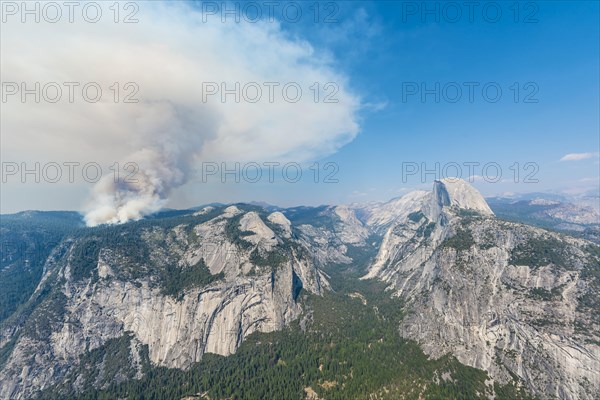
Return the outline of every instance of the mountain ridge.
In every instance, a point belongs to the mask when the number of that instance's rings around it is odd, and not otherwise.
[[[362,282],[380,282],[387,288],[383,295],[401,299],[404,315],[397,326],[403,337],[415,341],[434,360],[450,355],[465,365],[487,371],[491,383],[484,390],[490,397],[499,390],[495,385],[518,385],[534,395],[587,400],[596,389],[600,322],[590,317],[600,306],[593,296],[600,290],[600,252],[591,242],[497,219],[481,195],[465,181],[436,181],[431,191],[416,191],[382,205],[301,207],[273,210],[246,204],[210,206],[184,212],[166,212],[154,217],[124,224],[84,228],[60,239],[43,265],[43,275],[32,297],[0,326],[0,397],[22,399],[63,383],[67,376],[70,383],[61,389],[74,394],[95,383],[77,369],[79,364],[106,346],[115,346],[121,356],[133,360],[133,369],[119,370],[128,379],[141,379],[148,369],[163,367],[189,369],[209,354],[233,355],[247,338],[262,332],[284,331],[297,321],[310,326],[311,311],[303,306],[302,296],[325,298],[336,292],[367,302],[366,297],[356,290],[344,289]],[[580,350],[567,361],[559,356],[573,347]],[[340,286],[348,273],[357,277]],[[92,363],[89,368],[104,368]]]

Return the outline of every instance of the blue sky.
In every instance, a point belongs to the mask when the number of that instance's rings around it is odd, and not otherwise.
[[[3,103],[2,161],[99,161],[103,167],[148,153],[168,143],[172,158],[166,166],[190,178],[169,183],[161,205],[180,208],[211,202],[263,201],[281,205],[340,203],[388,200],[413,188],[430,188],[434,178],[444,177],[444,166],[459,163],[464,180],[468,178],[487,196],[514,192],[558,191],[576,194],[598,189],[600,176],[600,54],[599,5],[598,1],[478,2],[471,21],[464,2],[428,2],[425,7],[440,13],[421,15],[423,3],[394,1],[320,2],[318,22],[314,21],[314,2],[294,3],[304,14],[296,24],[282,17],[283,2],[278,2],[275,16],[281,24],[263,29],[258,24],[237,31],[230,25],[198,27],[187,11],[157,12],[150,2],[140,2],[140,23],[134,26],[110,25],[97,32],[92,24],[16,26],[14,21],[3,27],[4,48],[12,44],[17,51],[3,53],[3,80],[39,79],[40,66],[28,75],[9,67],[16,65],[10,57],[34,60],[31,65],[44,65],[50,77],[111,82],[128,79],[140,83],[141,104],[152,105],[163,101],[188,108],[194,105],[186,91],[197,82],[182,83],[173,72],[210,75],[212,66],[232,78],[250,72],[268,80],[274,75],[304,79],[298,72],[340,79],[342,103],[338,109],[321,108],[305,104],[291,113],[285,107],[267,117],[254,118],[250,108],[241,110],[239,120],[255,124],[245,132],[242,128],[222,137],[220,128],[200,139],[213,142],[197,149],[186,139],[187,119],[152,120],[161,113],[151,108],[135,110],[134,115],[144,114],[144,126],[167,125],[158,141],[152,132],[136,132],[126,107],[90,111],[88,103],[49,111],[34,104]],[[300,182],[219,183],[199,181],[198,160],[241,159],[247,153],[263,160],[276,153],[302,163],[304,175]],[[22,209],[82,209],[94,187],[89,184],[23,184],[13,181],[3,185],[1,212],[13,212]],[[325,183],[312,181],[311,163],[335,162],[337,183]],[[51,40],[60,43],[65,53],[90,52],[70,63],[39,50],[51,48]],[[422,179],[419,173],[402,179],[407,163],[434,170],[437,162],[441,170]],[[64,40],[79,29],[91,39],[80,44]],[[495,183],[496,169],[488,169],[486,177],[481,167],[489,163],[502,167],[502,175]],[[324,126],[321,138],[291,130],[297,126],[318,132]],[[433,89],[439,84],[439,103],[431,93],[421,98],[422,87]],[[221,121],[216,117],[216,126],[245,125],[233,120]],[[179,160],[196,157],[196,165],[180,167]],[[60,138],[46,141],[35,149],[28,145],[42,138]],[[210,130],[209,118],[198,119],[200,127]],[[456,86],[462,89],[461,97],[453,103]],[[470,175],[465,163],[479,163]],[[136,59],[127,59],[127,52],[140,51]],[[202,3],[179,2],[202,10]],[[468,85],[474,85],[473,100],[469,101]],[[503,92],[496,102],[492,102],[497,87]],[[537,182],[522,182],[529,172]],[[62,111],[70,123],[59,125]],[[82,115],[90,120],[78,128]],[[335,21],[323,21],[331,11]],[[514,182],[515,168],[519,170],[519,182]],[[182,126],[183,134],[169,127]],[[166,49],[170,52],[150,59]],[[116,54],[106,53],[113,45]],[[23,111],[29,118],[18,118]]]
[[[403,163],[413,162],[434,170],[437,162],[440,166],[439,176],[444,177],[443,167],[449,163],[459,163],[464,180],[469,177],[468,163],[480,163],[474,169],[473,184],[488,196],[513,193],[544,191],[578,194],[586,192],[598,193],[600,167],[597,154],[600,150],[599,2],[522,2],[516,23],[513,2],[491,2],[501,7],[502,15],[495,24],[493,10],[489,8],[489,20],[484,19],[482,8],[475,9],[472,23],[462,7],[463,16],[453,23],[454,14],[444,14],[440,1],[439,22],[431,15],[406,14],[415,3],[420,10],[421,2],[382,1],[378,2],[339,2],[338,23],[315,24],[308,18],[297,24],[283,24],[289,31],[332,53],[336,64],[348,77],[351,85],[369,106],[362,112],[361,131],[354,140],[320,163],[331,161],[339,164],[338,185],[313,184],[283,185],[284,189],[275,194],[270,185],[246,186],[244,194],[248,199],[270,197],[285,204],[381,201],[415,188],[430,188],[435,174],[402,177]],[[413,82],[431,88],[455,82],[465,88],[459,101],[450,104],[442,95],[438,104],[430,94],[422,102],[418,94],[403,98],[403,87]],[[489,82],[498,84],[503,92],[496,104],[484,99],[480,88]],[[496,170],[490,166],[484,180],[482,168],[488,163],[497,163],[502,169],[502,179],[495,183]],[[466,82],[477,82],[473,102],[469,102]],[[574,161],[560,161],[566,154],[592,153]],[[515,81],[521,97],[517,103],[514,99]],[[534,92],[530,99],[538,102],[524,102],[525,96]],[[433,10],[436,2],[426,5]],[[515,169],[520,171],[515,183]]]
[[[513,172],[507,169],[516,162],[539,164],[538,183],[522,183],[475,184],[489,194],[511,191],[563,190],[569,188],[598,186],[598,157],[575,161],[558,161],[567,153],[599,152],[600,143],[599,110],[599,53],[598,2],[538,2],[537,23],[514,23],[507,1],[499,23],[491,23],[476,17],[472,24],[464,17],[458,23],[411,16],[402,22],[403,2],[380,2],[373,4],[350,2],[344,4],[348,13],[357,12],[355,8],[359,3],[365,10],[375,35],[367,38],[355,32],[350,43],[341,43],[333,49],[354,85],[370,102],[386,104],[384,108],[375,112],[366,112],[360,135],[331,158],[340,164],[340,176],[348,179],[364,197],[375,198],[390,190],[419,184],[417,180],[401,183],[401,162],[414,161],[432,166],[437,162],[498,162],[506,179],[513,180]],[[503,90],[503,97],[496,103],[486,102],[476,90],[474,102],[460,101],[454,104],[442,100],[436,104],[430,95],[423,104],[415,95],[402,102],[402,82],[425,82],[432,88],[434,83],[469,82],[497,82]],[[514,83],[536,83],[538,103],[513,102],[510,86]],[[364,50],[361,56],[345,59],[344,53],[355,46],[354,40],[361,42],[357,47]]]

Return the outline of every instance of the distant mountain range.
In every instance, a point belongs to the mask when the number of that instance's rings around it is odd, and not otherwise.
[[[486,199],[465,181],[436,180],[431,191],[416,191],[382,204],[279,208],[263,203],[223,205],[214,204],[187,210],[165,210],[138,222],[85,228],[78,213],[32,211],[0,216],[2,243],[0,259],[0,399],[110,398],[201,399],[395,399],[399,398],[596,399],[600,389],[600,253],[597,211],[585,204],[544,197]]]
[[[511,197],[495,197],[486,199],[498,217],[518,222],[522,222],[541,227],[565,232],[600,243],[600,195],[588,194],[577,197],[539,193],[530,194]]]

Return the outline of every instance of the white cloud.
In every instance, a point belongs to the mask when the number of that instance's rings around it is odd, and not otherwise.
[[[579,179],[579,182],[584,183],[596,183],[600,184],[600,177],[587,177]]]
[[[578,161],[596,157],[598,157],[599,153],[595,152],[597,153],[571,153],[567,154],[560,159],[560,161]]]
[[[34,82],[82,82],[97,82],[103,90],[102,100],[94,104],[82,101],[80,89],[75,91],[75,101],[69,104],[65,91],[62,100],[54,104],[29,100],[24,103],[12,97],[3,105],[2,130],[2,158],[21,161],[92,161],[110,165],[116,161],[135,161],[140,165],[139,184],[115,184],[105,180],[96,186],[90,207],[92,223],[128,220],[154,211],[162,205],[173,189],[185,183],[200,161],[291,160],[301,162],[331,154],[355,137],[359,129],[356,115],[360,106],[360,99],[350,91],[345,77],[324,61],[309,43],[287,35],[276,22],[244,23],[223,23],[216,17],[203,22],[200,12],[183,2],[142,2],[137,17],[140,22],[135,24],[114,23],[108,9],[103,9],[109,16],[94,24],[79,20],[71,24],[64,20],[58,23],[21,23],[16,17],[3,24],[1,69],[3,82],[27,82],[30,88]],[[223,103],[217,95],[204,102],[202,91],[204,82],[226,82],[228,88],[252,82],[278,82],[273,103],[269,101],[267,87],[258,103],[234,102],[231,94]],[[134,82],[139,88],[137,104],[114,103],[111,88],[114,82],[120,82],[122,99],[125,82]],[[287,82],[297,82],[304,92],[295,104],[283,100],[281,89]],[[323,103],[323,84],[333,81],[337,86],[336,103]],[[310,88],[317,81],[321,86],[321,101],[315,102]]]
[[[474,182],[478,182],[485,181],[485,179],[483,176],[479,175],[472,175],[467,178],[467,182],[473,183]]]

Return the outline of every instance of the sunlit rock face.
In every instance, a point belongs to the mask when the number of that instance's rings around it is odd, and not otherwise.
[[[139,358],[138,349],[146,344],[151,364],[175,368],[186,368],[201,359],[205,352],[227,355],[234,353],[245,338],[255,331],[268,332],[281,329],[302,312],[296,298],[302,290],[320,296],[330,285],[314,259],[305,256],[311,252],[305,247],[307,242],[292,238],[292,225],[282,213],[274,213],[267,216],[231,205],[202,223],[194,220],[216,212],[211,207],[196,213],[185,223],[169,228],[147,225],[135,232],[136,242],[148,249],[147,258],[133,261],[117,247],[106,246],[100,249],[87,276],[76,276],[77,265],[73,257],[79,238],[63,243],[64,249],[48,259],[42,284],[38,289],[38,295],[47,287],[53,287],[61,301],[42,300],[40,308],[58,308],[51,324],[36,332],[26,333],[18,323],[0,333],[0,345],[5,345],[13,337],[18,337],[13,352],[0,372],[0,398],[28,399],[35,390],[44,388],[63,379],[71,366],[77,364],[79,356],[127,333],[133,336],[131,358]],[[188,285],[178,294],[166,294],[162,275],[164,265],[173,265],[179,269],[197,268],[201,261],[214,279],[208,284]],[[117,235],[108,229],[102,235]],[[277,253],[279,258],[271,259],[268,255]]]
[[[486,370],[499,382],[508,382],[512,373],[524,381],[530,391],[542,398],[581,399],[595,399],[600,390],[600,323],[598,309],[587,307],[598,295],[599,285],[590,272],[599,268],[600,259],[586,250],[591,243],[540,229],[496,219],[481,195],[464,181],[451,182],[437,181],[430,196],[419,194],[420,204],[412,204],[409,215],[403,207],[386,232],[378,254],[370,266],[366,278],[377,278],[387,283],[392,293],[406,300],[407,316],[400,327],[403,334],[419,342],[425,351],[435,358],[450,352],[465,364]]]
[[[121,380],[141,378],[146,364],[186,369],[207,353],[231,355],[251,333],[279,331],[304,312],[298,300],[301,294],[319,296],[331,289],[330,278],[323,270],[345,264],[366,270],[362,279],[378,279],[386,284],[390,295],[403,299],[405,316],[399,327],[403,335],[418,342],[426,353],[436,358],[450,353],[464,364],[488,371],[493,382],[503,384],[516,379],[538,398],[595,399],[600,391],[600,285],[597,272],[600,268],[600,251],[588,241],[496,218],[479,192],[462,180],[436,180],[431,191],[415,191],[385,203],[292,208],[275,211],[247,205],[211,206],[179,217],[157,217],[132,223],[88,229],[58,242],[44,264],[44,275],[31,299],[0,325],[0,350],[10,349],[0,359],[0,398],[28,399],[37,391],[67,380],[77,392],[101,383],[87,381],[78,368],[85,354],[127,337],[128,369],[117,378]]]

